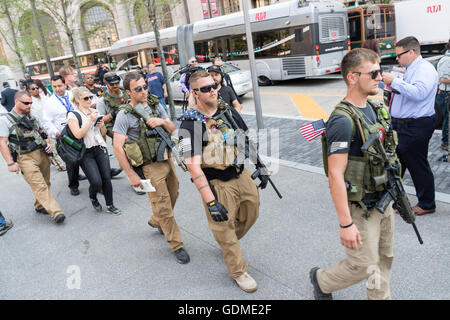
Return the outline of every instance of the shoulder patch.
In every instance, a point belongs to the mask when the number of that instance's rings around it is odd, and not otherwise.
[[[180,116],[177,120],[182,121],[186,120],[189,121],[199,121],[206,122],[206,117],[202,114],[197,111],[198,110],[191,109],[189,110],[188,110]]]

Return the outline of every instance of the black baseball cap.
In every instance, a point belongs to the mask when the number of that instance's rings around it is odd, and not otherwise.
[[[209,72],[216,72],[222,75],[223,75],[222,71],[220,67],[221,66],[216,65],[212,65],[208,67],[207,70]]]
[[[114,72],[107,72],[104,76],[104,81],[105,81],[110,84],[115,84],[120,83],[121,78]]]

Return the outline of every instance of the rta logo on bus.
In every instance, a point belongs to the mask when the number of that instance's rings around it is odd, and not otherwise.
[[[256,21],[261,21],[266,19],[266,12],[262,12],[260,13],[256,13]]]
[[[79,266],[75,265],[69,265],[67,269],[66,273],[70,274],[68,278],[67,277],[66,285],[69,290],[78,289],[78,291],[81,287],[81,271]]]
[[[440,5],[436,5],[428,6],[427,9],[427,13],[436,13],[441,11],[441,5],[439,4]]]

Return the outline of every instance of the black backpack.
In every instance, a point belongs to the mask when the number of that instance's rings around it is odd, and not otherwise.
[[[79,164],[84,156],[86,149],[83,139],[77,139],[72,133],[67,123],[66,125],[57,139],[57,143],[56,147],[58,154],[64,162],[68,165],[73,166]],[[80,128],[82,124],[82,120],[81,117],[77,112],[73,112],[77,118]],[[82,147],[78,150],[72,145],[77,144]],[[65,140],[73,140],[72,144],[70,144]],[[67,136],[69,139],[65,139]]]

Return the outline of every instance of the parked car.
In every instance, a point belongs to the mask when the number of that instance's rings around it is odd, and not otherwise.
[[[228,63],[224,63],[222,68],[223,72],[227,73],[229,75],[234,88],[238,96],[242,96],[252,90],[252,84],[250,71],[246,70],[242,70],[234,65]],[[174,100],[178,101],[182,101],[184,99],[184,95],[179,86],[179,82],[181,75],[178,69],[172,75],[169,80],[172,90]],[[199,65],[205,69],[211,65],[211,63],[203,63]]]

